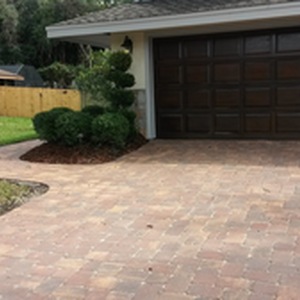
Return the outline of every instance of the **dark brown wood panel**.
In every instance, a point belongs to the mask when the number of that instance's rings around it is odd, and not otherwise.
[[[264,54],[269,54],[271,51],[271,45],[272,39],[271,35],[260,35],[256,36],[250,36],[245,38],[245,55]]]
[[[267,108],[271,106],[271,88],[267,87],[265,88],[246,88],[244,92],[244,96],[245,96],[244,100],[244,104],[246,108],[252,108],[265,107]]]
[[[195,110],[200,109],[209,109],[211,101],[210,100],[210,92],[209,90],[201,89],[194,89],[196,90],[191,89],[186,92],[186,98],[185,100],[186,108],[189,109]]]
[[[219,82],[239,82],[240,80],[240,64],[236,62],[232,62],[234,63],[218,63],[214,65],[214,81]]]
[[[209,66],[205,64],[199,64],[197,65],[187,65],[186,67],[185,78],[185,82],[188,84],[203,84],[208,83],[209,77],[208,79],[209,71]]]
[[[277,79],[280,80],[294,80],[292,79],[299,80],[300,78],[300,59],[291,59],[287,60],[279,60],[277,63]]]
[[[240,117],[238,113],[234,114],[232,113],[224,114],[217,114],[215,118],[215,132],[221,135],[233,135],[237,134],[237,136],[240,132]]]
[[[245,65],[245,81],[267,81],[271,80],[271,75],[272,77],[271,70],[271,63],[269,62],[257,61],[259,62],[246,62]]]
[[[300,28],[293,29],[281,29],[239,33],[161,38],[154,40],[155,97],[157,128],[157,137],[168,138],[273,138],[300,138]]]
[[[238,108],[240,105],[240,90],[238,89],[216,89],[215,92],[215,107],[218,108]]]
[[[211,129],[212,116],[209,114],[195,114],[191,115],[188,115],[187,118],[187,127],[189,132],[199,134],[209,134]]]
[[[225,38],[215,39],[214,42],[214,56],[218,57],[223,56],[239,56],[241,52],[241,48],[242,44],[241,43],[241,39],[237,37],[238,38]]]
[[[264,114],[257,113],[255,114],[246,114],[245,119],[245,133],[248,134],[256,133],[257,134],[269,134],[272,128],[272,119],[271,114],[266,113]]]

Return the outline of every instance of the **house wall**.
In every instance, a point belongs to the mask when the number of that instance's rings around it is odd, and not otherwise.
[[[147,126],[147,118],[146,105],[147,107],[146,98],[146,82],[147,78],[146,69],[146,60],[147,62],[146,53],[146,49],[145,34],[141,32],[130,32],[132,33],[111,34],[111,50],[118,50],[122,49],[121,45],[123,42],[126,35],[131,39],[133,43],[132,60],[132,65],[129,71],[131,73],[134,75],[136,83],[132,89],[133,89],[136,95],[136,102],[134,105],[134,109],[137,114],[137,118],[138,126],[142,134],[149,138]]]

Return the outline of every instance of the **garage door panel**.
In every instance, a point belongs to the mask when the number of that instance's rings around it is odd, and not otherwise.
[[[179,134],[183,132],[183,116],[181,115],[177,115],[173,114],[175,115],[161,115],[160,118],[160,132],[163,134]]]
[[[279,133],[300,133],[300,112],[296,113],[277,113],[276,117],[277,131]]]
[[[234,56],[238,56],[241,54],[242,40],[239,38],[222,38],[224,39],[219,39],[215,40],[214,45],[214,55],[215,57]]]
[[[225,134],[229,135],[234,134],[238,134],[240,131],[240,116],[237,112],[236,114],[217,114],[215,117],[215,130],[216,134]]]
[[[167,40],[162,42],[158,45],[157,54],[157,58],[160,60],[166,60],[179,59],[180,57],[180,45],[178,42],[178,41]]]
[[[160,83],[163,84],[181,84],[181,68],[180,66],[168,65],[163,65],[158,67],[157,77]]]
[[[187,126],[186,130],[191,133],[207,134],[211,132],[212,118],[213,117],[209,114],[193,114],[187,116]]]
[[[254,62],[252,61],[248,63],[245,63],[245,80],[250,81],[270,81],[272,77],[272,71],[271,73],[272,63],[270,62],[266,62],[260,61]]]
[[[181,109],[182,107],[182,97],[183,99],[182,91],[180,90],[170,90],[162,89],[158,91],[158,97],[161,99],[160,104],[160,108],[163,109]]]
[[[291,59],[287,60],[277,61],[277,79],[280,80],[295,80],[300,79],[300,59]]]
[[[279,29],[240,33],[182,37],[154,40],[155,86],[157,121],[157,131],[159,137],[169,137],[188,138],[193,137],[238,138],[291,138],[300,137],[300,29]]]
[[[299,51],[300,53],[300,34],[299,32],[295,32],[293,33],[281,33],[277,35],[277,50],[279,53],[284,52],[292,52]]]
[[[255,107],[269,107],[271,104],[271,88],[263,88],[257,87],[259,88],[246,88],[245,91],[245,106],[254,108]]]
[[[247,55],[251,55],[266,54],[271,53],[271,43],[272,39],[271,35],[259,35],[257,36],[249,36],[245,38],[245,54]]]
[[[215,94],[215,103],[214,103],[216,108],[236,108],[240,106],[240,90],[238,89],[216,89]]]
[[[197,109],[210,108],[210,102],[211,104],[210,97],[210,90],[200,89],[202,90],[188,90],[186,94],[186,108],[189,109]]]
[[[208,57],[209,53],[208,51],[209,43],[208,41],[204,39],[199,39],[201,40],[188,40],[183,43],[183,47],[184,57],[186,59],[199,59]]]
[[[271,114],[263,114],[259,113],[251,114],[251,113],[245,115],[245,133],[250,134],[257,133],[257,134],[261,133],[265,133],[267,134],[271,132],[272,126],[272,121]]]
[[[277,89],[277,105],[280,106],[284,107],[289,106],[300,106],[300,86],[296,86],[298,87],[282,87]]]
[[[198,65],[187,65],[185,68],[185,82],[188,84],[204,84],[208,82],[209,80],[208,75],[209,77],[209,66],[206,64],[202,64]]]
[[[218,63],[214,65],[214,80],[217,82],[237,82],[241,79],[240,76],[240,64],[238,63]]]

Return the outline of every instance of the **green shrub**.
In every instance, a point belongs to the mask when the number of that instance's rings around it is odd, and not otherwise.
[[[119,113],[106,113],[102,115],[95,118],[92,123],[92,131],[94,142],[102,144],[107,145],[118,148],[121,148],[125,146],[129,132],[129,123],[127,119],[123,115]]]
[[[56,129],[58,138],[60,143],[64,145],[70,146],[74,146],[82,143],[90,141],[91,135],[91,128],[92,118],[89,114],[82,112],[68,112],[59,116],[56,121],[55,124]]]
[[[115,86],[119,88],[125,88],[132,87],[135,83],[135,79],[133,75],[129,73],[125,73],[121,71],[117,70],[110,70],[106,76],[106,79],[112,82],[114,82]]]
[[[130,55],[127,53],[123,51],[115,51],[117,52],[113,52],[109,55],[107,60],[109,65],[115,69],[120,71],[125,72],[129,69],[132,63],[132,59]]]
[[[82,110],[82,112],[89,114],[92,117],[97,117],[95,116],[102,115],[104,113],[105,109],[102,107],[98,105],[88,105],[90,106],[85,106]]]
[[[137,136],[138,132],[136,125],[136,118],[137,116],[135,112],[131,110],[125,109],[124,109],[119,112],[128,120],[129,126],[128,141],[132,141]]]
[[[133,104],[135,100],[135,96],[133,92],[130,90],[119,89],[113,88],[109,88],[103,92],[105,98],[111,103],[111,107],[116,110],[124,108],[129,107]]]
[[[40,139],[45,140],[49,142],[57,142],[58,140],[57,132],[55,126],[56,119],[61,115],[67,112],[72,112],[72,110],[68,108],[64,107],[58,107],[48,111],[39,113],[34,116],[33,121],[34,128],[35,130],[38,134]]]

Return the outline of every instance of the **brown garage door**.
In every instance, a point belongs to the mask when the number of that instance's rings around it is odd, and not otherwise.
[[[222,35],[196,36],[156,39],[154,41],[155,88],[157,131],[158,137],[167,138],[205,138],[209,137],[222,138],[300,138],[300,29],[295,30],[279,30],[241,33]]]

